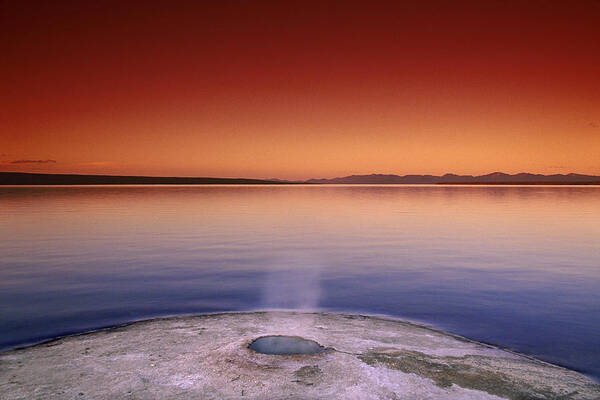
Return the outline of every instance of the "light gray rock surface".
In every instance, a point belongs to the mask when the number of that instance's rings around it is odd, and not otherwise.
[[[321,313],[279,312],[224,313],[222,314],[149,320],[121,327],[63,338],[35,346],[0,354],[0,399],[332,399],[600,399],[600,386],[578,373],[543,362],[410,323],[375,317]],[[246,348],[253,339],[266,335],[291,335],[313,340],[330,349],[315,355],[265,355]]]

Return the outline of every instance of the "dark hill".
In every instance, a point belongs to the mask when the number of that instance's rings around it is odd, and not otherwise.
[[[282,184],[282,182],[254,179],[232,178],[189,177],[159,177],[137,176],[94,175],[60,174],[17,173],[17,172],[0,172],[0,185],[98,185],[129,184],[133,185],[138,184]]]

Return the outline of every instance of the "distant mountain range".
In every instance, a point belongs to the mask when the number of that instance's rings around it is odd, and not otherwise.
[[[441,176],[429,175],[404,175],[404,176],[389,174],[354,175],[343,177],[328,179],[310,179],[305,183],[324,184],[600,184],[600,176],[584,175],[571,173],[566,175],[562,174],[546,175],[539,174],[521,173],[512,175],[500,172],[495,172],[485,175],[478,176],[447,174]]]
[[[447,174],[441,176],[429,175],[401,175],[386,174],[354,175],[329,179],[312,179],[305,181],[291,181],[279,180],[274,178],[269,180],[238,178],[182,177],[160,177],[138,176],[57,174],[0,172],[0,185],[84,185],[135,184],[297,184],[301,183],[314,184],[495,184],[499,185],[508,184],[525,184],[529,185],[544,184],[575,184],[579,185],[600,184],[600,176],[576,174],[560,174],[548,175],[521,173],[512,175],[499,172],[479,176]]]

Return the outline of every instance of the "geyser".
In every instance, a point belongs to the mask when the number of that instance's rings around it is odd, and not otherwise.
[[[255,351],[263,354],[276,355],[312,354],[320,353],[326,350],[325,348],[318,343],[314,341],[295,336],[265,336],[256,339],[250,343],[249,348]]]

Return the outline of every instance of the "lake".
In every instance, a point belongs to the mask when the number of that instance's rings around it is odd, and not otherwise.
[[[0,350],[4,350],[50,338],[152,317],[210,312],[267,309],[313,309],[387,315],[433,325],[437,328],[541,358],[600,378],[600,186],[552,186],[302,185],[244,186],[208,186],[0,187]]]

